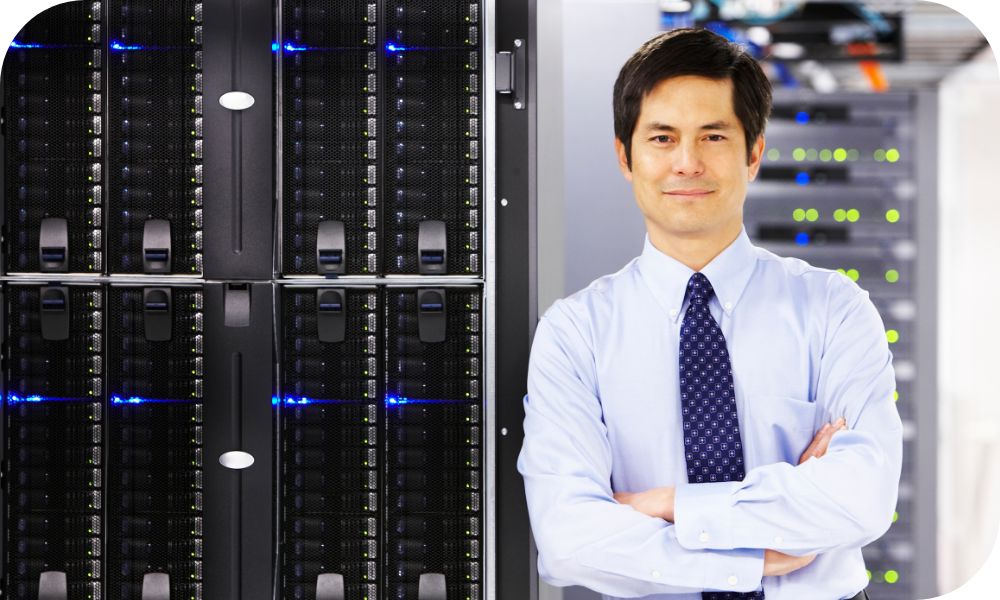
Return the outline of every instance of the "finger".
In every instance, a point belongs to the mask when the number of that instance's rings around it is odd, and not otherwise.
[[[824,456],[827,450],[832,439],[833,434],[837,431],[831,427],[823,437],[814,452],[814,455],[818,458]]]
[[[827,423],[819,430],[807,448],[802,454],[800,458],[799,464],[801,464],[813,456],[813,454],[819,443],[819,442],[830,427],[830,423]]]

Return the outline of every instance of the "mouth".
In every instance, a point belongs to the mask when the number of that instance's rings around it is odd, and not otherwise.
[[[664,191],[663,194],[672,196],[695,197],[706,196],[714,192],[713,190],[701,189],[683,189],[679,190]]]

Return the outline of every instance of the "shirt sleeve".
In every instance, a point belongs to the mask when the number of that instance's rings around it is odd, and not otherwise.
[[[650,517],[614,500],[610,483],[612,455],[596,386],[593,354],[585,338],[557,303],[541,320],[535,334],[529,365],[528,393],[525,399],[524,441],[517,466],[524,479],[531,524],[538,551],[539,575],[556,586],[581,585],[605,594],[626,597],[705,590],[752,591],[760,587],[763,568],[763,550],[690,550],[680,544],[673,525],[661,519]]]
[[[775,463],[751,470],[743,481],[680,486],[676,491],[675,508],[676,534],[683,547],[691,549],[765,548],[796,555],[820,553],[839,548],[861,547],[880,537],[890,527],[897,500],[902,458],[902,426],[893,398],[895,379],[883,322],[865,291],[857,291],[833,319],[834,326],[821,358],[816,403],[829,422],[845,416],[849,429],[835,434],[824,457],[811,459],[803,464]]]

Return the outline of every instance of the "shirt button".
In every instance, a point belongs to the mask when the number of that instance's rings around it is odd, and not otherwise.
[[[699,536],[699,541],[704,542],[708,542],[710,538],[709,533],[702,531]]]
[[[783,542],[783,538],[780,536],[778,536],[774,538],[774,543],[777,544],[782,544]]]
[[[724,306],[725,310],[729,310],[733,307],[732,302],[726,302]]]
[[[658,578],[660,577],[660,573],[658,570],[654,570],[651,572],[651,576],[654,578]]]
[[[669,313],[671,317],[676,317],[679,312],[679,310],[677,309],[671,309],[669,312]]]
[[[732,585],[736,585],[738,581],[738,578],[734,575],[730,575],[727,580],[728,584]]]

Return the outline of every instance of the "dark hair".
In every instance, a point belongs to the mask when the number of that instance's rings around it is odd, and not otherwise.
[[[763,131],[771,110],[772,95],[770,83],[757,62],[741,47],[710,31],[703,29],[681,28],[662,33],[644,43],[623,65],[614,86],[613,95],[614,127],[616,137],[623,143],[628,164],[631,170],[631,140],[640,112],[642,100],[658,84],[665,79],[685,75],[696,75],[718,80],[729,79],[733,82],[733,100],[734,110],[745,131],[748,164],[754,143]]]

